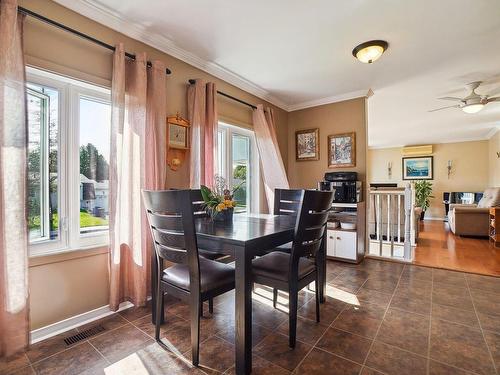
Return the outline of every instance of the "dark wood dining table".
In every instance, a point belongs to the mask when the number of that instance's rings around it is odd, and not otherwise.
[[[251,374],[252,363],[252,259],[270,249],[287,243],[293,240],[295,221],[294,217],[287,215],[248,214],[235,214],[231,222],[216,222],[208,218],[196,219],[196,226],[198,247],[204,249],[233,256],[235,261],[235,364],[237,374]],[[324,302],[324,296],[326,289],[326,253],[324,243],[317,257],[320,267],[320,300]],[[156,257],[152,256],[152,271],[156,270]],[[155,303],[153,299],[153,312]]]

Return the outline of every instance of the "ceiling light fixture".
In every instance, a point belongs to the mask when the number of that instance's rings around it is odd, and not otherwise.
[[[388,47],[388,42],[381,40],[371,40],[373,41],[368,41],[361,44],[355,47],[352,52],[353,56],[357,58],[361,62],[370,64],[379,59]]]
[[[478,112],[482,110],[484,106],[484,104],[478,103],[476,104],[472,104],[463,106],[461,109],[466,113],[473,114]]]

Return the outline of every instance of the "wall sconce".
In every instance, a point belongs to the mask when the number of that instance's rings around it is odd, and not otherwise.
[[[452,170],[452,160],[448,160],[447,167],[447,174],[449,180]]]
[[[393,162],[389,161],[387,166],[388,178],[391,179],[392,177],[392,163]]]

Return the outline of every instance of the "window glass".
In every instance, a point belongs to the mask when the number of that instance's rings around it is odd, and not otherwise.
[[[233,188],[238,187],[234,195],[234,199],[237,203],[236,212],[246,212],[249,205],[250,192],[248,188],[252,185],[248,183],[250,179],[249,177],[250,169],[250,137],[233,133],[232,138],[232,164],[231,168],[232,172],[231,178]]]
[[[59,199],[58,162],[58,130],[59,111],[58,106],[59,94],[57,90],[47,87],[29,84],[27,92],[28,144],[28,174],[27,179],[28,201],[28,225],[30,241],[51,240],[57,239],[59,235],[58,203]]]
[[[80,170],[79,180],[80,184],[80,234],[88,234],[108,230],[109,210],[109,167],[110,145],[110,105],[90,98],[81,97],[79,101],[80,146],[79,150]]]
[[[259,162],[254,133],[250,130],[219,122],[217,151],[218,161],[218,174],[223,176],[231,190],[236,189],[233,198],[236,202],[235,212],[240,213],[252,213],[259,212]]]

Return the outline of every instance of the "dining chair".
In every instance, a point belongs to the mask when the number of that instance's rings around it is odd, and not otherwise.
[[[274,289],[289,292],[289,346],[294,349],[296,342],[297,309],[298,301],[298,292],[314,281],[315,285],[316,315],[316,321],[320,322],[319,301],[319,265],[316,259],[316,254],[322,245],[323,239],[326,229],[326,225],[333,198],[333,192],[306,190],[303,194],[302,203],[299,210],[291,249],[290,253],[275,251],[262,256],[253,260],[252,265],[253,282],[268,286]]]
[[[200,188],[192,191],[191,196],[193,207],[193,214],[196,219],[207,218],[209,215],[205,209],[205,203],[202,197]],[[217,253],[217,252],[199,248],[198,251],[199,255],[205,258],[212,260],[222,260],[228,258],[227,254]],[[209,312],[213,314],[213,307],[211,301],[209,304]]]
[[[204,302],[233,289],[235,285],[234,266],[204,258],[199,256],[195,226],[194,202],[197,198],[197,192],[190,190],[151,191],[143,190],[143,198],[156,254],[158,270],[157,274],[156,287],[155,338],[158,343],[165,346],[160,338],[161,312],[164,307],[164,292],[182,300],[189,302],[190,307],[191,329],[192,360],[193,365],[199,366],[200,312]],[[175,264],[165,269],[163,264],[164,259]]]
[[[300,189],[275,189],[274,202],[274,206],[273,215],[288,215],[296,217],[298,216],[304,193],[304,190]],[[273,249],[266,251],[268,253],[274,251],[279,251],[283,252],[290,253],[292,246],[292,242],[285,244],[281,245]]]

